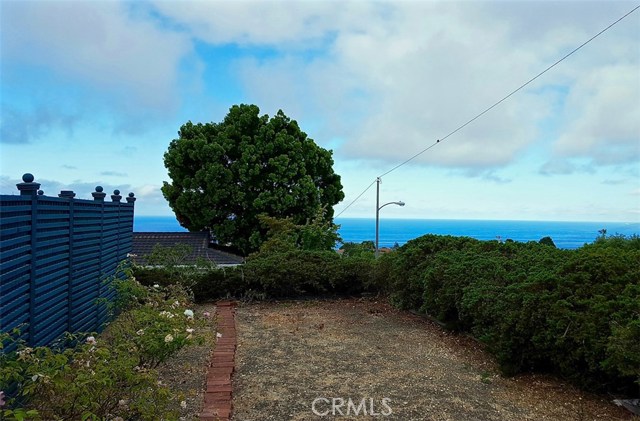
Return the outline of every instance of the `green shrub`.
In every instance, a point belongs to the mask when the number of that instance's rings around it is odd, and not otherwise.
[[[283,251],[263,251],[250,256],[245,265],[235,267],[202,269],[177,276],[170,270],[160,267],[149,268],[139,267],[134,268],[135,277],[144,285],[149,286],[158,285],[162,287],[173,285],[182,285],[191,291],[196,302],[200,302],[228,297],[243,298],[248,297],[273,298],[320,294],[355,294],[365,291],[378,291],[375,283],[376,273],[376,262],[372,255],[358,255],[353,257],[341,256],[334,251],[307,250],[291,248]]]
[[[0,408],[0,419],[85,420],[125,420],[178,420],[179,397],[158,383],[158,376],[154,368],[191,341],[202,340],[194,336],[196,330],[203,324],[188,307],[188,293],[179,286],[145,288],[133,279],[114,281],[118,296],[114,310],[120,314],[99,337],[84,334],[68,335],[64,343],[76,345],[61,350],[51,347],[29,347],[19,340],[19,331],[0,335],[0,388],[5,396],[7,409]]]
[[[341,257],[333,251],[311,251],[297,249],[283,252],[259,253],[250,257],[245,265],[245,272],[252,286],[270,297],[280,297],[310,294],[320,294],[331,292],[337,280],[337,267]]]
[[[419,310],[435,317],[451,328],[468,331],[485,343],[506,374],[535,370],[556,373],[588,389],[601,390],[629,391],[634,389],[634,380],[640,379],[640,241],[637,237],[601,237],[593,243],[576,250],[560,250],[545,243],[485,242],[470,239],[427,235],[408,243],[393,254],[381,257],[377,271],[386,281],[377,277],[377,286],[389,292],[392,303],[401,308]]]

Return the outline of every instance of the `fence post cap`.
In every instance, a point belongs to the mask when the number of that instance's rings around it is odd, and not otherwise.
[[[60,194],[58,196],[62,198],[72,198],[76,196],[76,194],[71,190],[61,190]]]
[[[25,173],[22,177],[23,182],[16,184],[17,189],[19,190],[21,195],[28,195],[33,196],[37,195],[39,189],[42,184],[34,182],[34,176],[30,173]]]
[[[136,200],[135,196],[133,192],[130,192],[127,197],[126,200],[128,203],[134,203]]]
[[[95,201],[104,201],[104,199],[106,195],[107,194],[102,191],[104,190],[102,186],[96,186],[95,188],[95,192],[91,193]]]
[[[113,193],[114,193],[111,197],[113,202],[121,202],[119,201],[123,198],[122,197],[120,194],[120,190],[116,189],[115,189]]]

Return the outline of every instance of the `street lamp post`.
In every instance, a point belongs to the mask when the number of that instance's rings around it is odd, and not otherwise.
[[[376,216],[375,239],[375,257],[377,258],[379,255],[379,210],[388,205],[393,204],[400,206],[404,206],[405,204],[404,202],[400,201],[389,202],[384,204],[380,206],[379,203],[380,199],[379,191],[379,187],[381,182],[381,178],[379,176],[376,180],[377,185],[376,200]]]

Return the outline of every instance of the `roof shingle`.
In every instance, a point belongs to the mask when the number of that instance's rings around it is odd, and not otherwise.
[[[189,246],[191,251],[180,264],[192,265],[197,263],[200,259],[221,266],[236,265],[244,263],[244,258],[234,254],[219,250],[210,247],[209,232],[203,231],[201,232],[133,232],[132,258],[135,264],[143,266],[147,264],[145,257],[151,253],[156,245],[168,248],[183,244]]]

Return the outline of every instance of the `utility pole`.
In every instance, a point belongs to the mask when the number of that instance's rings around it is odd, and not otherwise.
[[[375,257],[377,258],[379,255],[379,213],[380,209],[379,202],[379,194],[381,179],[380,177],[377,177],[376,182],[377,185],[376,190],[376,215],[375,238]]]

